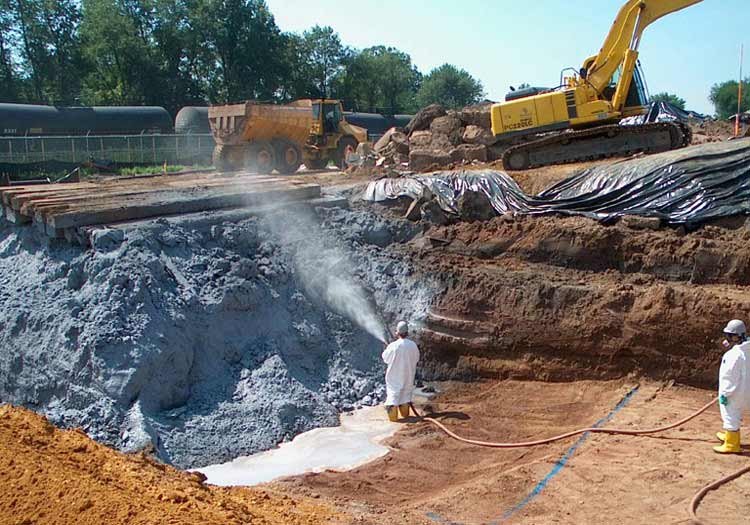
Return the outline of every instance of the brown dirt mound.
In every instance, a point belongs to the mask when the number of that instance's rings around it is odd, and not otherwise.
[[[144,455],[124,455],[92,441],[81,430],[65,431],[56,428],[41,416],[24,409],[3,405],[0,409],[0,491],[0,524],[80,524],[84,525],[165,523],[182,525],[199,524],[309,525],[327,523],[346,523],[344,519],[321,503],[302,498],[291,498],[275,491],[238,488],[227,489],[203,485],[201,475],[183,472],[152,460]]]
[[[693,137],[692,144],[700,144],[714,142],[720,142],[725,140],[734,135],[734,123],[722,120],[708,120],[703,122],[692,122],[690,125],[693,132]]]

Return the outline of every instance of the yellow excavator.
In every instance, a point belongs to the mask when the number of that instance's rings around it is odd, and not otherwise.
[[[560,87],[553,89],[527,88],[509,93],[503,103],[493,104],[491,108],[492,129],[500,145],[508,146],[503,155],[505,169],[515,170],[644,152],[650,153],[679,148],[689,144],[692,137],[689,127],[679,122],[658,122],[624,126],[617,125],[622,118],[646,114],[647,110],[646,92],[638,61],[638,49],[644,29],[661,17],[698,3],[703,0],[628,0],[620,10],[599,53],[586,59],[580,69],[565,78],[566,70],[561,74]]]

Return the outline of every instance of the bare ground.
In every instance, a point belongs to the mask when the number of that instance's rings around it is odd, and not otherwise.
[[[355,516],[354,523],[373,524],[395,523],[410,524],[448,523],[465,524],[513,523],[542,525],[562,523],[687,523],[687,503],[702,486],[737,469],[749,460],[741,456],[721,457],[712,452],[713,433],[721,427],[717,410],[712,410],[682,427],[657,436],[645,437],[591,435],[580,445],[564,467],[525,505],[521,504],[556,465],[576,439],[534,448],[503,450],[477,447],[456,442],[425,422],[410,423],[390,441],[391,455],[348,473],[322,473],[284,480],[274,487],[303,495],[320,494],[333,499]],[[462,386],[443,394],[434,405],[444,422],[461,435],[489,441],[516,441],[542,438],[589,425],[609,414],[634,383],[626,381],[555,383],[506,381]],[[659,426],[679,419],[695,411],[712,398],[712,392],[646,381],[607,426],[631,429]],[[698,514],[709,523],[743,523],[747,510],[745,497],[750,489],[750,476],[708,496]]]

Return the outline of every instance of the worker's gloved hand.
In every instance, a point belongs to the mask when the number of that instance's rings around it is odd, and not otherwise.
[[[719,403],[722,405],[726,406],[728,403],[728,399],[726,395],[720,395],[719,398]]]

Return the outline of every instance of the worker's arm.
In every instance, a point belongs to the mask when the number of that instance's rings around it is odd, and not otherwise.
[[[719,380],[719,395],[730,399],[736,390],[741,379],[742,368],[743,364],[737,351],[729,351],[724,355],[720,369]]]
[[[388,345],[381,355],[382,359],[386,364],[390,364],[392,362],[393,358],[394,351],[392,345]]]

